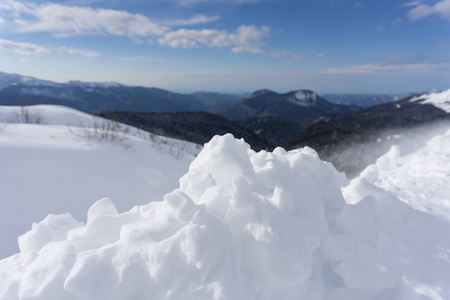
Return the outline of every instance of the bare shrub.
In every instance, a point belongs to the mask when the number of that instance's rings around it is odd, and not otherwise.
[[[20,107],[19,111],[18,111],[12,115],[10,119],[10,123],[15,123],[36,124],[44,124],[42,115],[40,111],[36,106],[24,105],[25,106],[20,106]]]
[[[109,119],[105,119],[98,117],[93,117],[91,126],[82,126],[74,128],[75,127],[69,127],[69,131],[74,134],[85,138],[100,141],[105,141],[113,143],[118,143],[123,145],[127,148],[132,147],[126,143],[127,138],[130,131],[128,127],[118,122]]]

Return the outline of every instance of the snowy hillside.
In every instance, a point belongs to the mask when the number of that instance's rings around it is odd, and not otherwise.
[[[431,91],[430,93],[422,95],[422,96],[415,97],[409,101],[413,102],[418,102],[422,104],[431,104],[447,112],[448,113],[450,113],[450,89],[442,92],[436,91]]]
[[[19,238],[20,253],[0,261],[0,299],[137,299],[273,299],[354,300],[366,299],[427,300],[450,299],[450,222],[431,214],[417,210],[397,199],[402,194],[397,191],[386,191],[367,181],[360,188],[360,195],[370,195],[362,199],[355,196],[352,204],[347,204],[340,189],[349,183],[344,175],[336,171],[331,164],[321,161],[314,150],[307,148],[287,152],[278,147],[274,152],[253,152],[245,142],[226,135],[211,140],[189,167],[189,172],[181,177],[179,187],[159,201],[135,207],[128,212],[118,213],[115,204],[123,199],[101,199],[89,208],[85,225],[69,215],[50,215]],[[431,182],[428,175],[448,169],[450,131],[426,144],[425,149],[441,149],[440,164],[432,164],[411,183],[402,187],[409,190],[414,184]],[[125,200],[133,198],[134,189],[124,189]],[[413,163],[418,167],[428,163],[426,159],[418,159]],[[441,185],[443,195],[450,193],[450,185]],[[428,196],[424,192],[415,200],[425,202]],[[405,178],[396,176],[395,186]],[[117,150],[111,156],[129,153]],[[74,165],[66,168],[70,173]]]
[[[447,122],[446,124],[447,131],[443,134],[435,137],[428,141],[424,147],[413,152],[403,155],[407,151],[409,146],[405,143],[393,146],[390,151],[378,159],[375,164],[369,166],[344,189],[344,194],[349,202],[356,203],[361,198],[366,195],[377,193],[371,188],[367,190],[367,186],[373,185],[396,195],[397,198],[416,209],[442,217],[450,222],[450,132]],[[442,123],[440,126],[433,128],[434,132],[439,131],[443,131]]]
[[[39,117],[41,124],[18,124],[13,122],[23,122],[24,114],[19,107],[0,107],[0,259],[18,252],[17,237],[30,229],[32,222],[38,222],[50,214],[70,213],[73,217],[81,221],[86,221],[86,210],[97,200],[104,197],[111,197],[120,212],[127,211],[135,205],[161,199],[165,193],[169,192],[177,186],[179,177],[187,171],[189,164],[199,150],[195,144],[150,135],[135,129],[123,126],[129,129],[127,134],[119,134],[116,142],[110,142],[107,138],[100,140],[103,123],[102,119],[93,117],[75,110],[58,106],[35,106],[27,108],[30,119]],[[94,131],[97,125],[97,137]]]

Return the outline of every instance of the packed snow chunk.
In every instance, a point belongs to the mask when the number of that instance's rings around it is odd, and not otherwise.
[[[120,237],[120,232],[123,225],[141,220],[141,216],[136,208],[122,214],[118,214],[116,209],[111,200],[107,198],[104,198],[94,203],[88,210],[87,222],[86,226],[74,229],[68,232],[67,240],[71,241],[78,250],[96,249],[106,244],[116,242]]]
[[[199,171],[204,171],[210,173],[213,179],[219,184],[223,182],[231,180],[236,174],[242,174],[248,177],[249,179],[253,177],[253,169],[248,157],[247,151],[250,150],[250,146],[242,139],[237,142],[231,134],[227,134],[222,137],[217,136],[213,137],[211,141],[205,145],[205,151],[200,152],[198,159],[194,160],[190,166],[190,170],[195,169]]]
[[[32,224],[32,229],[18,238],[19,248],[22,253],[33,252],[38,252],[42,247],[51,242],[61,241],[66,239],[69,231],[76,228],[82,227],[84,224],[73,219],[70,214],[65,214],[61,215],[49,215],[41,222]]]
[[[213,138],[191,165],[188,173],[180,179],[180,188],[166,194],[162,200],[135,207],[124,213],[118,213],[110,199],[101,199],[90,207],[86,225],[79,224],[66,216],[51,216],[36,225],[22,239],[21,253],[0,261],[0,300],[24,299],[43,300],[69,299],[73,300],[174,299],[258,300],[281,299],[348,300],[371,299],[446,299],[450,297],[450,239],[448,235],[450,223],[431,215],[420,212],[397,200],[393,194],[378,188],[376,195],[367,196],[352,204],[345,203],[340,187],[348,183],[344,175],[337,172],[331,164],[321,161],[314,150],[305,148],[287,152],[279,147],[272,153],[262,151],[256,154],[242,141],[227,135]],[[34,242],[32,238],[43,236],[42,243]],[[366,187],[373,185],[366,180]]]
[[[117,215],[118,213],[116,208],[113,202],[108,198],[103,198],[94,203],[89,209],[87,215],[87,222],[88,222],[92,221],[95,216],[100,215]]]
[[[18,291],[19,299],[67,299],[64,287],[64,279],[68,274],[68,272],[76,260],[76,252],[73,246],[64,241],[49,243],[40,250],[36,258],[24,268],[21,282]]]

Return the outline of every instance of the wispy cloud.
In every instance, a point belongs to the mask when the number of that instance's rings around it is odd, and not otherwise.
[[[32,55],[50,53],[50,49],[33,44],[29,43],[17,42],[1,39],[0,40],[0,50],[4,50],[12,52],[17,54],[24,55]]]
[[[213,22],[218,20],[221,18],[218,16],[214,16],[210,17],[202,15],[197,15],[188,19],[180,20],[165,21],[164,24],[170,26],[185,26],[203,24]]]
[[[413,1],[402,4],[400,7],[412,7],[420,5],[424,2],[422,1],[418,0],[420,1]]]
[[[270,29],[265,26],[258,28],[253,25],[248,26],[242,25],[237,29],[235,33],[229,33],[225,31],[213,30],[206,29],[202,30],[193,30],[181,29],[167,33],[162,37],[157,40],[160,45],[166,45],[175,48],[190,48],[195,47],[199,44],[205,44],[211,47],[221,48],[226,47],[231,47],[234,53],[248,52],[249,53],[261,53],[264,51],[258,47],[262,44],[262,39],[269,35]]]
[[[391,75],[397,75],[400,73],[405,76],[414,75],[421,72],[434,72],[437,70],[446,70],[450,66],[443,64],[397,64],[383,65],[367,64],[365,65],[357,65],[341,68],[330,68],[321,70],[320,73],[326,74],[351,75],[377,75],[375,74],[384,75],[388,74]]]
[[[324,54],[323,53],[319,53],[315,55],[316,58],[320,58],[324,57]]]
[[[218,16],[209,17],[198,15],[186,20],[177,20],[164,24],[159,24],[140,14],[134,14],[124,11],[108,9],[99,9],[88,7],[70,6],[52,3],[37,4],[20,0],[4,0],[0,5],[0,10],[8,12],[16,33],[50,33],[57,37],[67,37],[77,35],[110,35],[125,36],[135,41],[142,42],[146,39],[156,38],[160,46],[167,46],[175,48],[190,48],[205,45],[216,48],[230,47],[233,53],[262,53],[263,39],[269,36],[270,27],[264,26],[259,28],[253,25],[242,25],[234,32],[229,32],[224,30],[204,29],[191,30],[183,28],[173,30],[169,26],[178,26],[200,24],[219,20]],[[66,51],[87,56],[95,56],[93,52],[71,51]],[[257,2],[248,0],[233,0],[237,2]]]
[[[17,27],[17,32],[27,33],[34,32],[50,32],[58,36],[65,36],[91,34],[105,34],[135,37],[140,36],[161,35],[168,29],[151,21],[143,15],[139,14],[132,14],[125,11],[121,11],[108,9],[96,9],[89,7],[84,7],[70,6],[52,3],[41,4],[41,5],[23,1],[9,0],[3,0],[7,1],[0,5],[0,9],[10,11]]]
[[[180,6],[190,6],[201,3],[204,3],[211,2],[209,3],[218,2],[214,0],[172,0],[172,2],[174,2],[178,4]],[[252,3],[265,2],[272,1],[270,0],[226,0],[227,4],[237,4]]]
[[[127,57],[123,57],[122,59],[123,61],[132,62],[168,62],[168,60],[163,58],[159,58],[157,59],[149,57],[148,57],[141,55],[137,55],[139,56]]]
[[[377,32],[382,32],[386,30],[386,26],[382,25],[380,25],[376,27],[375,30]]]
[[[101,55],[100,53],[94,51],[82,49],[73,48],[69,47],[61,47],[57,49],[60,52],[67,52],[65,53],[80,55],[86,57],[97,57]]]
[[[401,18],[397,18],[395,19],[390,23],[395,26],[396,25],[398,25],[404,22],[403,21]]]
[[[431,6],[423,3],[419,1],[415,1],[410,3],[409,7],[415,7],[408,11],[407,15],[410,20],[416,20],[424,18],[435,14],[440,16],[443,18],[450,18],[450,0],[443,0],[438,2]]]

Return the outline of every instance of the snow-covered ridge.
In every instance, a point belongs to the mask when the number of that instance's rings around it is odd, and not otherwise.
[[[90,82],[74,81],[70,81],[66,83],[58,83],[50,81],[38,79],[33,77],[28,76],[24,76],[17,74],[11,74],[0,72],[0,90],[10,86],[15,86],[19,85],[26,86],[53,87],[79,87],[84,89],[101,88],[106,88],[127,87],[127,85],[115,82]],[[40,91],[41,95],[44,92]]]
[[[448,113],[450,113],[450,89],[440,92],[432,91],[428,94],[423,95],[415,97],[410,100],[412,102],[417,102],[423,104],[431,104],[447,112]]]
[[[45,86],[56,86],[59,84],[49,81],[42,80],[32,77],[28,76],[24,76],[17,74],[11,74],[0,72],[0,90],[1,90],[9,86],[24,85]]]
[[[448,235],[450,223],[412,208],[396,199],[394,195],[368,183],[365,188],[376,192],[352,205],[345,202],[340,188],[348,181],[328,163],[321,161],[313,149],[306,148],[288,152],[278,147],[273,153],[252,151],[244,141],[226,135],[213,138],[191,164],[188,173],[181,177],[179,188],[166,195],[163,200],[135,207],[126,213],[118,213],[112,201],[102,198],[87,211],[87,224],[76,221],[69,215],[51,215],[33,226],[32,230],[19,238],[21,252],[0,262],[0,299],[209,299],[325,299],[329,300],[384,299],[450,299],[450,239]]]

